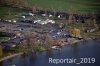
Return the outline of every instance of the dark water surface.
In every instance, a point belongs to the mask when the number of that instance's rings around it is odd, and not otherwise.
[[[46,52],[42,52],[44,53],[39,52],[34,55],[35,54],[31,54],[27,56],[19,56],[9,60],[3,61],[5,62],[0,63],[0,66],[10,66],[14,65],[19,66],[100,66],[100,41],[94,40],[96,41],[92,40],[90,40],[86,42],[81,42],[80,44],[70,45],[65,46],[60,50],[53,50]],[[70,63],[65,63],[61,64],[63,63],[57,64],[49,63],[49,58],[58,59],[74,58],[76,59],[85,58],[95,58],[95,63],[91,63],[77,64],[73,63],[69,64]]]

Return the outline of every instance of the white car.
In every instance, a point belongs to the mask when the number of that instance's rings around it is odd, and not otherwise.
[[[38,23],[42,20],[34,20],[34,23]]]
[[[54,23],[56,22],[54,21],[49,19],[45,20],[49,23],[55,24]]]
[[[48,23],[46,21],[42,21],[38,23],[42,25],[44,25]]]
[[[58,17],[59,18],[61,18],[60,14]]]
[[[33,13],[29,13],[29,16],[34,16],[34,14]]]
[[[62,32],[57,32],[58,35],[62,34],[60,33]]]
[[[50,14],[49,17],[53,17],[54,16]]]
[[[16,23],[18,21],[14,20],[13,19],[13,23]]]
[[[8,20],[8,22],[13,22],[10,20]]]
[[[43,14],[41,15],[45,17],[46,15],[47,14]]]
[[[27,17],[24,16],[20,16],[25,19]]]

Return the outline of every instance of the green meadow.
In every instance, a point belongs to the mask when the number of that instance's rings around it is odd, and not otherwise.
[[[34,6],[40,9],[47,10],[58,11],[65,12],[80,13],[100,13],[100,1],[98,0],[24,0],[27,1],[28,4],[32,6]],[[4,7],[0,6],[0,18],[1,18],[5,15],[9,15],[6,17],[10,16],[11,18],[11,15],[17,14],[21,14],[27,11],[24,10],[19,8],[6,7],[8,6]]]
[[[100,1],[98,0],[26,0],[29,5],[37,7],[41,9],[48,10],[52,10],[56,11],[54,10],[59,11],[70,12],[74,12],[89,13],[94,12],[95,13],[99,13],[100,11]],[[22,10],[14,8],[2,7],[0,7],[0,15],[4,14],[8,14],[10,12],[16,14],[18,12],[22,12]]]
[[[0,37],[0,42],[5,42],[10,40],[10,38],[8,37]]]
[[[70,11],[73,12],[80,12],[85,13],[89,12],[87,13],[93,12],[98,13],[100,10],[100,1],[96,0],[26,0],[29,4],[42,9],[53,10],[63,11],[67,12],[65,11],[70,12]]]

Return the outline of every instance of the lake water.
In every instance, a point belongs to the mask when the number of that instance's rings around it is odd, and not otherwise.
[[[34,55],[35,54],[31,54],[27,56],[18,56],[9,60],[3,61],[5,62],[0,63],[0,66],[10,66],[14,65],[19,66],[100,66],[100,41],[94,40],[96,41],[92,40],[89,40],[89,41],[78,43],[80,44],[70,45],[65,46],[60,50],[53,50],[46,52],[39,52]],[[85,63],[81,64],[69,63],[58,63],[60,64],[49,63],[49,58],[58,59],[64,59],[69,58],[69,59],[73,58],[79,60],[76,62],[80,61],[80,58],[90,58],[90,60],[93,58],[95,58],[95,63]]]

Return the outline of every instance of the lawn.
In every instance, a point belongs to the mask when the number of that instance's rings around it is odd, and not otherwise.
[[[0,18],[4,17],[6,18],[10,16],[11,18],[15,18],[15,15],[19,15],[24,13],[28,11],[26,11],[24,10],[19,8],[15,8],[7,6],[0,6]],[[5,15],[9,15],[7,16],[5,17]]]
[[[45,9],[52,10],[50,9],[55,10],[64,11],[71,12],[69,11],[74,12],[79,12],[84,13],[91,12],[95,12],[96,13],[100,11],[100,7],[99,9],[100,5],[100,1],[94,0],[27,0],[28,3],[32,5],[40,8]]]
[[[0,42],[5,42],[10,40],[10,38],[8,37],[0,37]]]
[[[99,13],[100,11],[100,1],[94,0],[25,0],[32,6],[34,6],[40,8],[40,9],[51,10],[56,11],[54,10],[58,11],[71,12],[86,13],[94,12],[95,13]],[[4,15],[8,15],[7,18],[9,16],[14,18],[14,16],[13,15],[25,13],[25,10],[17,8],[8,7],[4,7],[0,6],[0,18],[4,17]]]

